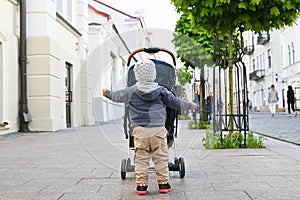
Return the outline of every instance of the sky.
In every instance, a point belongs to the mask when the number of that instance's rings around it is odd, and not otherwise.
[[[176,54],[175,48],[172,42],[173,36],[173,32],[175,28],[176,23],[180,16],[176,11],[174,6],[170,0],[98,0],[125,13],[130,15],[139,17],[138,11],[142,11],[142,16],[144,20],[146,25],[147,31],[150,35],[151,47],[158,47],[167,49],[173,53]],[[162,53],[157,55],[157,59],[163,60],[170,63],[171,57],[164,53]],[[102,7],[102,11],[106,12],[106,10]],[[118,19],[114,18],[118,24]],[[92,0],[89,1],[93,2]],[[120,16],[124,17],[123,15]]]
[[[136,16],[135,12],[139,10],[143,10],[144,12],[144,16],[147,28],[154,28],[161,29],[174,30],[176,22],[179,18],[179,14],[176,13],[175,8],[173,4],[171,4],[170,0],[102,0],[102,2],[110,5],[122,11],[131,15]]]
[[[150,46],[153,47],[165,48],[171,52],[176,56],[176,52],[174,44],[172,42],[174,29],[177,21],[181,16],[176,12],[175,7],[169,0],[98,0],[101,2],[117,9],[123,12],[132,16],[141,17],[136,11],[141,11],[143,20],[144,19],[148,34],[151,42]],[[139,48],[145,46],[137,46],[138,44],[129,42],[131,41],[128,40],[133,39],[129,33],[129,39],[127,33],[131,32],[123,32],[121,23],[122,25],[126,16],[118,14],[114,16],[109,8],[102,6],[100,11],[107,12],[113,15],[113,19],[115,21],[118,28],[123,37],[127,42],[130,49],[134,49]],[[162,53],[156,54],[156,59],[162,60],[172,64],[172,57],[166,53]],[[99,5],[92,0],[88,0],[94,5]],[[120,24],[119,28],[117,24]]]

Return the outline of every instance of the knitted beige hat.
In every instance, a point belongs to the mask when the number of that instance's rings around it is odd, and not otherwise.
[[[135,77],[138,82],[154,82],[154,81],[156,78],[156,70],[154,62],[147,58],[140,58],[135,65],[134,68]]]

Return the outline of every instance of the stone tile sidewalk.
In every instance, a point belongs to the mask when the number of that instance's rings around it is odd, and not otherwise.
[[[126,181],[120,179],[120,167],[121,159],[129,157],[133,158],[133,152],[129,150],[127,142],[124,138],[121,121],[116,121],[110,124],[70,129],[53,133],[39,133],[19,134],[11,136],[1,137],[0,142],[0,199],[96,199],[195,199],[300,199],[300,147],[295,145],[272,139],[265,140],[266,149],[242,149],[206,150],[201,141],[205,134],[204,130],[187,130],[187,121],[181,121],[178,130],[178,137],[175,144],[176,150],[170,149],[170,157],[172,161],[175,157],[184,157],[186,166],[185,177],[181,179],[178,172],[170,172],[170,182],[173,187],[173,192],[166,194],[158,194],[154,171],[150,173],[149,193],[145,196],[139,196],[135,194],[135,188],[134,173],[127,173]]]

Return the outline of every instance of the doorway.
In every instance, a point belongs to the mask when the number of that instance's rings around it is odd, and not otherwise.
[[[298,111],[300,111],[300,87],[295,87],[295,109]]]
[[[71,64],[67,63],[66,62],[65,69],[65,93],[66,111],[66,124],[67,128],[71,127],[72,125],[71,121],[72,121],[71,114],[72,108],[71,110],[72,97],[72,93],[71,82],[72,84],[71,76],[72,78],[71,74],[72,68]]]

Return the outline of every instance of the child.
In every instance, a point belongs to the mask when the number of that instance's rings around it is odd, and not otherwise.
[[[134,69],[135,77],[137,81],[136,84],[131,87],[117,91],[110,91],[106,89],[103,89],[103,95],[115,102],[127,102],[129,109],[129,116],[133,130],[132,134],[134,138],[135,150],[135,165],[136,185],[137,183],[136,192],[137,194],[142,195],[147,194],[148,180],[148,171],[150,158],[152,154],[152,159],[155,166],[159,190],[160,193],[166,193],[171,191],[171,187],[169,183],[169,174],[168,163],[169,159],[166,135],[168,131],[165,129],[166,113],[166,106],[177,110],[196,109],[198,105],[187,102],[181,100],[176,97],[169,91],[165,88],[160,86],[154,81],[156,77],[156,70],[154,62],[146,58],[142,58],[135,64]]]

